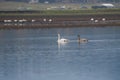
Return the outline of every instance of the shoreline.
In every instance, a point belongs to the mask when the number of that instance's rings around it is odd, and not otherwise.
[[[76,24],[78,25],[72,24],[65,24],[67,25],[63,24],[49,24],[35,25],[27,25],[23,24],[13,25],[15,26],[8,24],[10,25],[0,25],[0,30],[3,29],[31,29],[44,28],[68,28],[81,27],[103,27],[114,26],[112,27],[116,26],[120,26],[120,23],[114,24],[101,24],[98,23],[94,24]]]
[[[0,29],[17,29],[32,28],[58,28],[62,27],[60,28],[71,27],[89,27],[93,26],[93,27],[97,26],[95,27],[102,26],[120,26],[120,14],[108,14],[110,15],[106,14],[102,15],[97,14],[95,15],[52,15],[36,16],[1,16],[0,21]]]

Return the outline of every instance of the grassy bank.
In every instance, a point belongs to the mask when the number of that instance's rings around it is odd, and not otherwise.
[[[57,10],[46,11],[45,10],[43,14],[50,15],[91,15],[94,14],[92,15],[99,14],[120,14],[120,9],[95,9],[97,10],[92,9],[88,9],[86,10],[65,10],[61,11]]]
[[[9,12],[0,12],[0,16],[33,16],[48,15],[96,15],[111,14],[120,14],[120,9],[89,9],[85,10],[45,10],[37,11],[33,12],[35,11],[31,12],[25,11],[24,12],[20,11],[15,13],[11,11]]]

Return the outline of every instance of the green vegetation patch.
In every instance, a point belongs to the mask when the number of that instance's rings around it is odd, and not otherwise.
[[[33,16],[48,15],[96,15],[100,14],[98,15],[105,14],[120,14],[120,9],[87,9],[85,10],[46,10],[38,11],[26,12],[28,11],[21,12],[23,11],[19,12],[19,11],[15,13],[11,11],[10,13],[6,12],[8,13],[3,12],[5,13],[1,12],[0,15],[1,16]]]

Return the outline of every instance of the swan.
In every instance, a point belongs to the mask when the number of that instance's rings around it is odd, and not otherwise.
[[[58,38],[57,42],[60,43],[66,43],[70,40],[64,38],[60,38],[60,34],[58,34]]]
[[[78,35],[78,42],[80,43],[84,43],[88,42],[88,39],[84,38],[80,38],[80,35]]]

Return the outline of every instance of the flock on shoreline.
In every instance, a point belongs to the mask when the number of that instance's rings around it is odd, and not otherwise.
[[[115,25],[119,26],[120,24],[120,20],[116,19],[112,19],[105,17],[96,17],[98,18],[92,17],[90,17],[86,19],[77,19],[79,18],[75,19],[74,17],[73,21],[71,18],[69,19],[70,18],[66,19],[61,19],[63,20],[59,19],[61,20],[54,18],[48,18],[32,19],[33,18],[29,19],[24,19],[26,18],[18,19],[4,19],[0,21],[1,28],[0,26],[1,29],[5,28],[3,29],[10,28],[18,28],[16,29],[23,28],[45,28],[60,27],[74,27],[89,26],[115,26]]]
[[[28,20],[24,19],[17,20],[17,19],[14,20],[6,19],[2,21],[5,23],[19,22],[21,23],[24,22],[28,22]],[[96,22],[100,21],[99,20],[92,18],[89,20]],[[53,20],[52,19],[48,19],[48,22],[52,22]],[[47,19],[45,18],[42,20],[45,22],[47,22]],[[31,22],[36,22],[36,20],[34,19],[32,19]],[[102,18],[102,21],[106,21],[106,18]]]
[[[24,19],[18,19],[20,20],[14,19],[15,20],[8,19],[4,19],[6,20],[0,21],[4,24],[12,24],[14,23],[17,24],[15,23],[20,24],[23,23],[21,24],[28,23],[34,23],[39,22],[40,24],[40,21],[38,21],[34,19],[29,20],[22,18]],[[48,19],[44,18],[41,22],[45,22],[45,24],[49,23],[54,22],[54,20],[50,18],[51,19]],[[90,18],[90,20],[88,20],[88,22],[91,21],[95,23],[98,23],[100,20],[93,18]],[[105,23],[106,19],[107,18],[102,18],[101,21],[104,21]],[[64,20],[63,22],[65,22]],[[73,22],[75,22],[74,20]],[[77,20],[76,22],[78,22]],[[69,22],[69,21],[68,20],[68,22]],[[71,21],[70,20],[70,22],[71,22]],[[79,20],[79,22],[80,22],[80,21]],[[81,22],[82,22],[82,21],[81,20]]]

